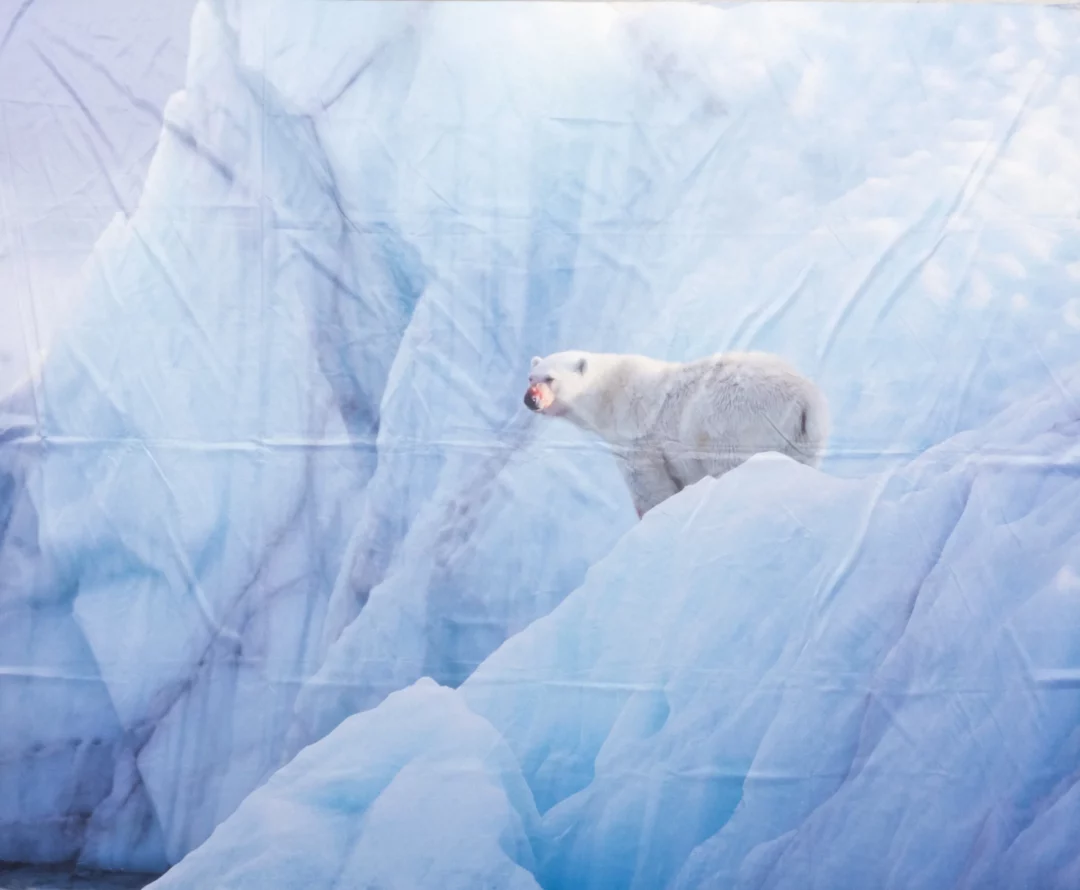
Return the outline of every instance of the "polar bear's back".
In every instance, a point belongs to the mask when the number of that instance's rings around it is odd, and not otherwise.
[[[825,400],[816,386],[778,356],[756,352],[720,354],[669,367],[665,403],[659,423],[677,449],[669,457],[689,485],[690,478],[723,473],[757,452],[775,451],[817,467],[829,431]]]

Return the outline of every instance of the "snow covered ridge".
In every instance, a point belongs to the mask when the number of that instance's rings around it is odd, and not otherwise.
[[[616,888],[947,888],[1076,887],[1080,866],[1073,830],[1080,806],[1080,366],[1041,396],[1021,402],[984,428],[891,472],[858,481],[836,479],[774,455],[755,458],[719,481],[705,480],[664,503],[624,537],[555,610],[506,642],[454,693],[423,679],[301,752],[154,887],[332,886]]]
[[[894,560],[911,548],[929,566],[933,549],[902,536],[950,526],[947,479],[998,468],[1029,480],[1032,504],[1063,481],[1029,441],[980,431],[1013,397],[1055,381],[1078,352],[1080,252],[1080,20],[1066,10],[960,6],[533,4],[221,2],[200,4],[193,23],[187,87],[167,108],[168,123],[137,212],[102,235],[81,308],[9,427],[0,432],[0,653],[0,858],[153,869],[181,860],[286,762],[350,718],[428,676],[461,694],[421,687],[426,703],[471,728],[449,758],[497,742],[511,753],[476,759],[469,774],[497,772],[468,832],[490,868],[585,880],[619,851],[617,821],[575,815],[604,807],[626,762],[588,754],[616,730],[640,734],[633,757],[676,737],[695,669],[670,689],[648,674],[630,711],[616,697],[573,747],[558,735],[580,707],[543,704],[528,672],[500,693],[491,666],[556,625],[541,620],[565,599],[637,601],[645,578],[684,585],[686,627],[657,624],[655,589],[621,632],[650,653],[654,624],[711,671],[712,638],[696,640],[696,568],[705,558],[747,590],[788,597],[765,626],[749,611],[728,651],[773,631],[779,659],[795,617],[822,605],[804,587],[817,566],[859,565],[856,517],[878,483],[843,480],[906,465],[882,491],[895,535],[863,582],[872,594]],[[770,486],[764,463],[682,502],[666,523],[687,523],[685,546],[660,519],[639,530],[610,456],[590,438],[530,423],[519,398],[530,356],[566,347],[688,358],[734,347],[777,351],[825,389],[834,418],[833,452],[821,475],[769,469],[816,506],[820,520],[791,507],[807,528],[767,523],[745,486]],[[712,775],[748,776],[749,738],[772,684],[724,706],[761,679],[736,658],[709,733],[746,741]],[[716,833],[731,798],[688,772],[695,825],[647,861],[656,881],[713,854],[686,850]],[[576,667],[616,694],[599,615],[594,638],[565,637],[572,660],[542,667],[560,677],[545,688],[581,689]],[[550,736],[549,752],[498,720],[503,696],[529,701]],[[977,585],[1016,596],[1030,584],[1017,559]],[[932,698],[911,738],[945,724],[960,708]],[[987,565],[1009,551],[1013,524],[971,549]],[[779,539],[792,549],[802,597],[773,553]],[[482,836],[514,821],[499,864]],[[582,828],[559,845],[543,840],[560,818]],[[389,799],[408,799],[429,768],[424,761]],[[910,506],[937,496],[941,514],[907,521]],[[1008,813],[985,823],[989,839],[1008,836]],[[894,703],[879,696],[866,718],[876,727]],[[384,708],[362,732],[407,720]],[[811,775],[804,761],[757,775]],[[514,770],[544,817],[528,815]],[[744,547],[699,540],[713,527]],[[603,857],[580,868],[594,833]],[[940,442],[936,463],[909,459]],[[1006,672],[992,694],[1018,690]],[[371,773],[389,780],[377,749]]]

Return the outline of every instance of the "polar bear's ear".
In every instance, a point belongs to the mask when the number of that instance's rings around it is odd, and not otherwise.
[[[587,371],[588,365],[587,359],[583,357],[579,359],[575,367],[576,372],[580,375],[584,375]]]
[[[534,368],[540,363],[541,359],[539,356],[533,356],[531,360],[531,367]]]

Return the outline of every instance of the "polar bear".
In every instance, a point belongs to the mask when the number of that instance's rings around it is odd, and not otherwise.
[[[817,468],[829,433],[826,401],[818,388],[778,356],[760,352],[723,353],[683,363],[662,361],[639,355],[568,351],[532,359],[524,405],[537,414],[562,418],[601,437],[609,443],[628,486],[639,516],[705,476],[719,477],[758,452],[778,452]]]

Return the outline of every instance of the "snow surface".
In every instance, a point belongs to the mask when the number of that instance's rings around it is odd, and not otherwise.
[[[404,824],[411,794],[448,807],[428,757],[472,758],[469,775],[486,775],[484,805],[469,810],[467,875],[535,873],[542,886],[694,886],[700,875],[735,868],[750,887],[804,871],[833,881],[847,854],[835,838],[874,833],[865,868],[896,867],[895,886],[978,876],[976,849],[999,850],[1002,868],[1076,867],[1061,849],[1077,805],[1067,633],[1077,624],[1045,578],[1071,585],[1072,456],[1051,426],[1000,414],[1024,397],[1034,419],[1078,401],[1065,369],[1080,341],[1080,17],[1068,9],[927,5],[204,2],[195,10],[185,91],[173,96],[138,208],[98,241],[78,310],[36,379],[0,407],[0,715],[0,858],[153,869],[181,860],[233,813],[258,822],[260,799],[297,807],[291,786],[261,785],[288,760],[297,788],[331,781],[305,772],[315,749],[329,757],[356,715],[426,676],[463,693],[432,693],[463,727],[459,749],[416,750],[417,764],[372,762],[382,794],[348,803],[375,826],[340,840],[320,869]],[[591,438],[526,416],[520,397],[529,356],[572,347],[686,358],[737,346],[779,351],[824,387],[835,422],[822,474],[760,461],[728,479],[696,488],[640,526],[610,457]],[[536,828],[510,781],[476,752],[503,738],[544,819]],[[388,735],[422,717],[381,711],[369,725]],[[988,634],[978,654],[959,648],[958,628]],[[965,592],[924,596],[926,574]],[[457,850],[425,822],[434,857]],[[229,846],[225,824],[199,857]],[[946,829],[957,842],[923,855]]]
[[[549,614],[503,644],[455,693],[422,680],[303,751],[155,887],[257,887],[510,887],[505,837],[544,888],[939,888],[1076,887],[1080,855],[1069,825],[1080,784],[1080,599],[1080,366],[1041,396],[1018,404],[981,430],[958,437],[900,468],[859,480],[834,479],[776,455],[759,456],[718,481],[707,479],[660,505],[590,570],[584,583]]]

